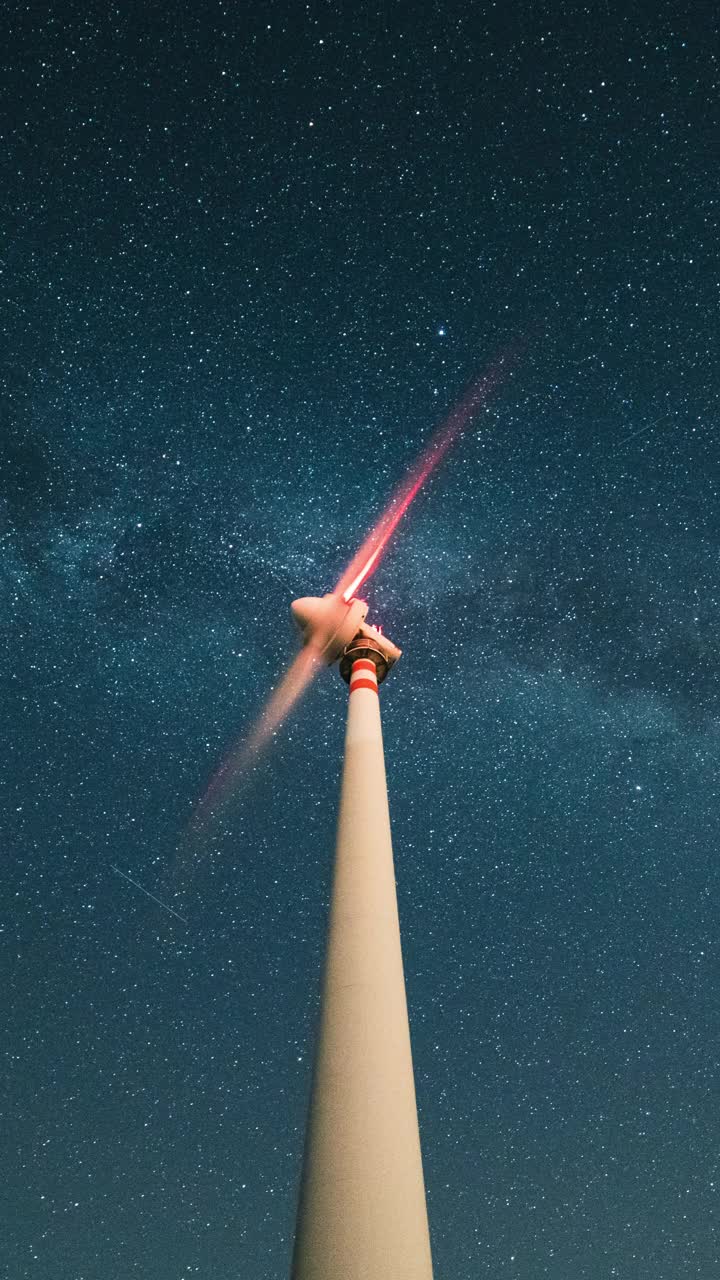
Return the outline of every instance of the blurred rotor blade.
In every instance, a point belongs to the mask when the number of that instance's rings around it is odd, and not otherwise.
[[[434,432],[423,452],[394,490],[383,512],[340,577],[334,590],[346,601],[350,600],[379,564],[385,547],[412,502],[455,443],[472,422],[503,379],[510,373],[514,359],[514,353],[508,351],[497,358],[486,374],[471,385],[463,398]]]
[[[264,748],[292,710],[323,665],[318,649],[314,644],[308,644],[297,655],[274,690],[248,733],[226,759],[215,774],[198,804],[191,823],[192,828],[198,833],[247,779],[250,771]]]

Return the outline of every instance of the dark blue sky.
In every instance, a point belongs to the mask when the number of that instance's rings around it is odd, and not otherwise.
[[[319,682],[206,844],[189,856],[182,839],[198,797],[294,652],[289,600],[328,590],[437,424],[507,345],[523,349],[516,369],[419,498],[366,591],[372,614],[405,651],[381,694],[436,1280],[714,1280],[718,1272],[718,877],[720,448],[718,444],[718,29],[713,5],[325,4],[10,4],[2,11],[0,513],[6,747],[0,779],[6,1020],[0,1196],[12,1280],[280,1280],[288,1273],[337,801],[346,690],[335,673]],[[177,921],[112,870],[116,866],[187,918]]]

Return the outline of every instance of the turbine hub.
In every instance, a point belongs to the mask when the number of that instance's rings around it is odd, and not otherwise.
[[[331,665],[340,657],[344,649],[364,622],[368,608],[366,602],[355,599],[346,602],[335,592],[321,597],[304,597],[292,602],[291,609],[294,618],[301,631],[304,644],[314,646],[322,660]]]
[[[330,593],[322,597],[304,597],[292,602],[291,609],[294,618],[301,631],[305,646],[313,646],[321,660],[331,665],[340,659],[343,678],[349,681],[350,668],[345,661],[346,655],[353,654],[353,659],[365,655],[376,664],[379,682],[384,678],[388,670],[401,655],[401,650],[376,628],[366,623],[368,604],[356,598],[346,601],[338,593]]]

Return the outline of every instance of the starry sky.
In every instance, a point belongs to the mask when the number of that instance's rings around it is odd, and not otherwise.
[[[371,615],[405,651],[381,698],[436,1280],[715,1280],[720,1265],[717,1208],[720,1181],[717,802],[720,749],[718,335],[719,46],[715,5],[633,3],[278,3],[12,3],[1,14],[0,488],[4,747],[0,786],[4,1014],[0,1207],[10,1280],[280,1280],[288,1274],[327,906],[346,694],[336,672],[320,679],[215,829],[186,857],[182,841],[198,798],[295,651],[289,600],[329,589],[432,432],[505,348],[521,357],[414,504],[366,591]],[[119,872],[183,916],[172,916]]]

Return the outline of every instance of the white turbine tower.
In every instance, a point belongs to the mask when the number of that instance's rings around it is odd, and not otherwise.
[[[432,1268],[401,949],[378,692],[378,686],[401,652],[376,629],[366,624],[367,604],[334,593],[321,599],[304,598],[291,606],[308,646],[329,665],[339,660],[341,676],[349,683],[349,700],[333,884],[318,1033],[296,1228],[291,1280],[432,1280]]]

